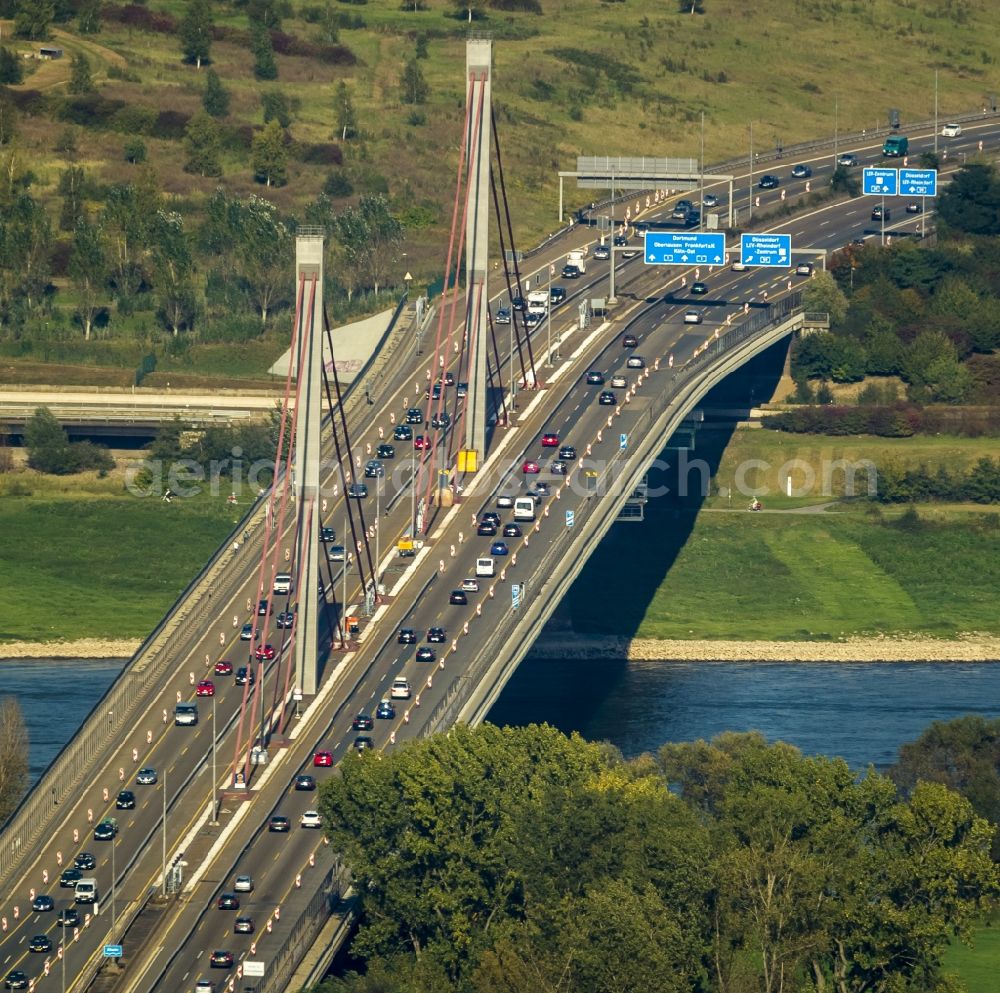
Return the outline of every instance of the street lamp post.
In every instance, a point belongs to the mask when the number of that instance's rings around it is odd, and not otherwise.
[[[218,825],[216,796],[217,780],[217,744],[216,721],[216,698],[213,693],[212,702],[212,776],[210,786],[211,824]]]
[[[704,173],[705,153],[705,114],[703,110],[701,113],[701,125],[700,158],[699,163],[700,185],[699,222],[699,230],[704,230],[705,221],[704,216],[705,207],[704,203],[705,195],[705,177]]]
[[[376,510],[375,533],[375,560],[374,593],[377,598],[379,591],[380,569],[380,527],[381,513],[380,509],[381,493],[381,488],[383,477],[381,474],[376,476]]]
[[[939,135],[938,122],[939,105],[938,104],[938,71],[936,68],[934,76],[934,152],[935,158],[938,154],[938,139]]]
[[[749,215],[752,219],[753,214],[754,192],[754,186],[753,182],[754,176],[753,130],[753,124],[751,120],[749,123],[749,206],[748,204]]]
[[[548,301],[546,311],[543,317],[546,323],[547,341],[547,360],[546,365],[551,368],[552,364],[551,337],[551,279],[554,266],[550,264],[548,268],[548,274],[547,291]]]
[[[116,928],[116,857],[117,835],[112,837],[111,854],[112,873],[111,888],[111,936],[114,940]]]
[[[162,888],[164,899],[167,895],[167,781],[167,770],[164,766],[161,785],[162,789],[162,825],[161,848]]]

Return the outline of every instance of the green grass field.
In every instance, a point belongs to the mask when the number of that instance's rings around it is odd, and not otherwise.
[[[4,641],[43,641],[84,638],[140,638],[146,636],[233,526],[233,512],[222,499],[198,498],[166,504],[156,498],[140,499],[122,493],[121,482],[89,478],[48,479],[0,476],[0,569],[6,578],[0,622],[0,655]]]
[[[957,975],[964,983],[968,993],[996,993],[1000,971],[1000,922],[994,917],[980,925],[976,930],[973,948],[954,942],[944,957],[944,970]]]

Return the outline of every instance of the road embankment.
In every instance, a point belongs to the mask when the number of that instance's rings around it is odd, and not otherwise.
[[[19,659],[73,660],[80,659],[130,659],[142,642],[138,639],[110,639],[88,638],[71,641],[35,642],[0,642],[0,661]]]

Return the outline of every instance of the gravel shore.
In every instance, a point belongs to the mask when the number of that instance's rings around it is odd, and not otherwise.
[[[0,642],[0,661],[16,659],[130,659],[142,642],[138,639],[130,640],[98,639],[94,638],[74,641],[44,642]]]

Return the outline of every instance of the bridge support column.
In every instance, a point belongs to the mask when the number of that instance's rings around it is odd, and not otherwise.
[[[299,575],[295,577],[295,599],[298,605],[294,641],[296,685],[306,695],[316,694],[318,680],[318,638],[321,604],[317,594],[320,578],[318,557],[320,520],[319,476],[321,453],[320,427],[324,402],[323,379],[323,269],[324,239],[321,233],[300,233],[296,240],[296,287],[304,280],[303,312],[300,317],[303,340],[299,352],[302,364],[295,370],[299,382],[298,403],[295,413],[294,494],[297,519],[295,561],[299,563]]]
[[[488,293],[487,289],[489,212],[490,205],[491,89],[492,41],[484,39],[469,39],[467,43],[467,72],[470,105],[468,109],[469,130],[466,136],[468,168],[466,246],[467,305],[466,322],[469,375],[464,444],[466,449],[477,452],[476,465],[485,458],[487,409]]]

